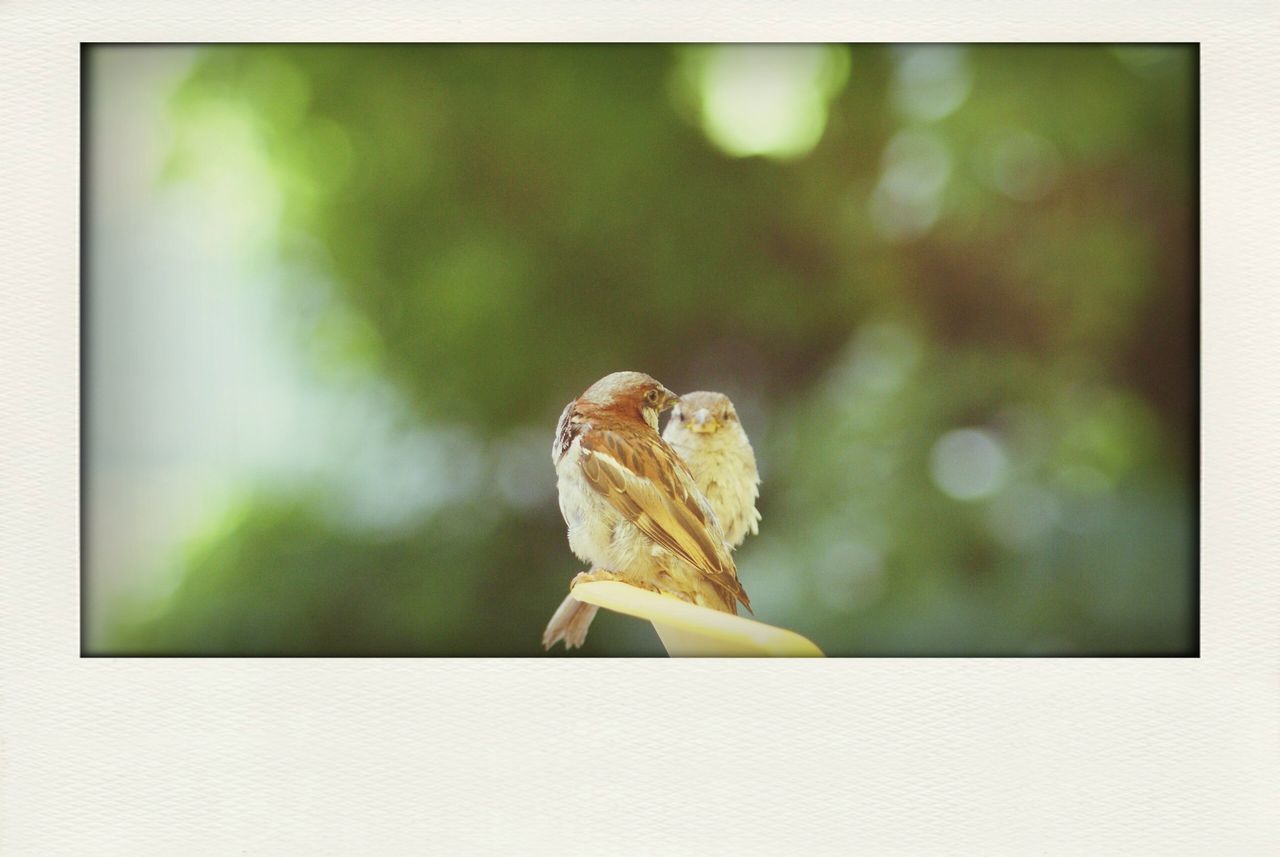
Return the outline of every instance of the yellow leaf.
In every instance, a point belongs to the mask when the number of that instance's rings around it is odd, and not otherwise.
[[[808,639],[791,631],[746,618],[691,604],[680,599],[614,581],[592,581],[579,584],[572,589],[572,595],[577,600],[645,620],[652,623],[669,655],[678,657],[697,656],[726,657],[822,657],[823,653]]]

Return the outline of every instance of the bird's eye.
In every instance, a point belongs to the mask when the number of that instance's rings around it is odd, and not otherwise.
[[[645,396],[646,401],[651,404],[657,404],[659,397],[657,390],[649,390]]]

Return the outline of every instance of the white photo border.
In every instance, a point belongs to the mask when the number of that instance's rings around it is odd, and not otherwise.
[[[17,0],[0,6],[0,786],[0,853],[8,855],[689,854],[1280,854],[1280,548],[1272,506],[1277,498],[1277,295],[1280,140],[1280,13],[1274,5],[1143,2],[748,2],[550,3],[442,2],[85,2]],[[1201,43],[1202,472],[1200,657],[1156,659],[830,659],[825,661],[81,658],[79,570],[79,184],[81,43],[243,41],[1176,41]]]

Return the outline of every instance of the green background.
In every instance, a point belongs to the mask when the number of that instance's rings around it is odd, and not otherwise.
[[[634,46],[257,46],[200,48],[168,100],[157,195],[187,186],[196,200],[245,185],[236,207],[251,225],[235,233],[276,312],[267,336],[288,345],[317,385],[382,390],[397,401],[394,431],[428,439],[396,460],[397,490],[433,499],[404,507],[391,524],[365,507],[339,479],[278,478],[267,465],[171,538],[177,548],[120,563],[152,569],[108,598],[90,649],[111,653],[538,655],[541,630],[577,570],[556,504],[549,444],[560,408],[598,377],[621,368],[649,372],[674,390],[718,389],[734,398],[762,465],[761,530],[736,555],[758,619],[802,632],[831,655],[1144,654],[1195,652],[1196,53],[1189,47],[1044,46],[735,48]],[[631,619],[601,615],[580,655],[661,654],[653,630]],[[89,476],[123,493],[141,468],[106,449],[89,453]],[[356,460],[381,446],[377,432],[331,448],[315,420],[317,456]],[[90,598],[108,554],[89,543],[85,575]],[[88,279],[92,301],[112,303],[114,279]],[[145,387],[147,374],[118,372],[102,384]],[[87,108],[106,136],[116,120],[102,102]],[[110,402],[90,413],[90,430],[115,418]],[[202,363],[182,370],[199,398]],[[254,191],[274,205],[258,226]],[[272,415],[244,409],[245,432]],[[98,92],[108,100],[116,78],[103,73]],[[91,234],[90,257],[111,244]]]

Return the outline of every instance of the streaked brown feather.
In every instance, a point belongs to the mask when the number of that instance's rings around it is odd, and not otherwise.
[[[736,568],[724,545],[718,544],[710,531],[709,513],[699,501],[696,484],[683,461],[658,437],[633,437],[629,426],[607,429],[597,426],[581,435],[582,471],[589,485],[652,540],[706,575],[709,581],[726,594],[726,603],[731,605],[735,599],[750,611],[749,601],[736,575]]]

